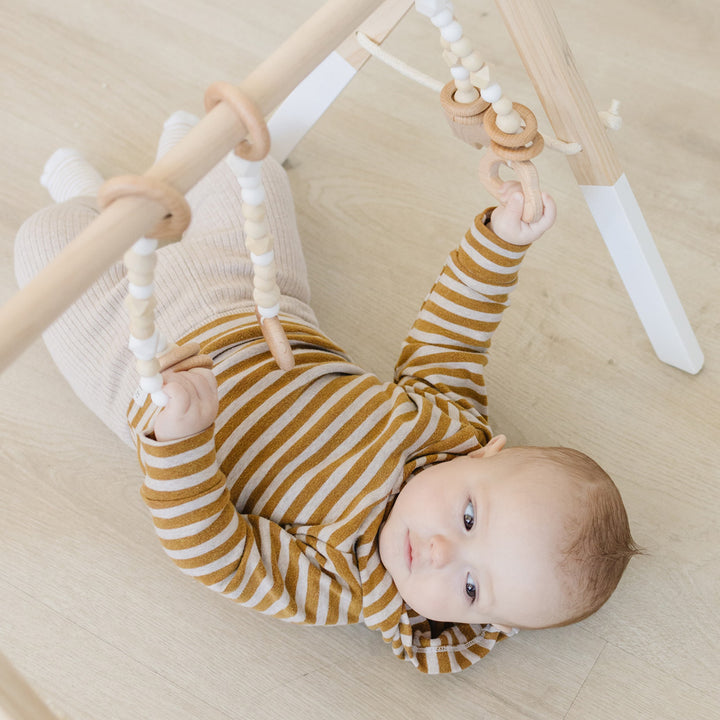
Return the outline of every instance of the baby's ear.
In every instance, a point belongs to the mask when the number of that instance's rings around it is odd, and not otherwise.
[[[490,457],[497,454],[504,448],[507,441],[507,437],[501,434],[495,436],[483,447],[469,453],[469,456],[474,458],[485,457]]]

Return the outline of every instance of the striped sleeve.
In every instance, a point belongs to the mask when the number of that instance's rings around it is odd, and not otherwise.
[[[138,436],[139,458],[146,477],[140,493],[151,513],[157,534],[166,553],[183,572],[212,589],[243,605],[291,622],[332,624],[348,622],[332,610],[330,599],[341,595],[358,597],[359,587],[353,587],[353,575],[346,570],[347,558],[312,547],[267,518],[238,513],[230,497],[225,478],[216,461],[213,426],[197,435],[175,442],[160,443],[143,436]],[[336,566],[345,572],[333,571]]]
[[[486,391],[483,372],[492,337],[509,302],[509,294],[517,284],[518,269],[529,246],[513,245],[502,240],[485,225],[492,209],[477,216],[458,248],[452,253],[424,304],[404,343],[396,369],[396,381],[410,394],[415,393],[437,404],[450,403],[458,408],[466,420],[488,436]]]

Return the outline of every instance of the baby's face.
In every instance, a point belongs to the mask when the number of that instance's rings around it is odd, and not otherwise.
[[[563,622],[567,615],[567,603],[562,574],[558,567],[566,532],[563,527],[573,509],[573,493],[569,491],[568,483],[543,465],[528,465],[513,448],[499,452],[505,439],[499,436],[489,446],[469,455],[429,467],[412,478],[401,491],[380,533],[379,546],[382,561],[404,601],[418,613],[433,620],[463,623],[491,623],[504,630],[513,627],[544,627]]]

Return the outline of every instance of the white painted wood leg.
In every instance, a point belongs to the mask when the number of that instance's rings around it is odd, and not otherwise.
[[[613,186],[580,185],[585,198],[653,347],[660,360],[694,375],[702,368],[704,360],[702,352],[627,179],[624,173]]]
[[[272,141],[270,154],[282,164],[289,154],[340,94],[357,72],[355,68],[335,50],[309,75],[297,86],[276,110],[268,122]]]

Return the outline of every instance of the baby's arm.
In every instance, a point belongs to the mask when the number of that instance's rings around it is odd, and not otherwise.
[[[517,284],[518,271],[526,251],[555,220],[555,204],[548,195],[542,196],[545,204],[543,216],[537,223],[524,223],[521,218],[524,200],[518,183],[507,183],[503,189],[508,201],[494,210],[488,220],[487,213],[478,215],[457,249],[451,253],[443,270],[425,302],[404,344],[396,369],[396,380],[407,392],[417,394],[441,407],[449,401],[462,414],[463,418],[489,439],[491,435],[487,422],[487,403],[483,370],[487,360],[492,337],[509,302],[509,295]]]

